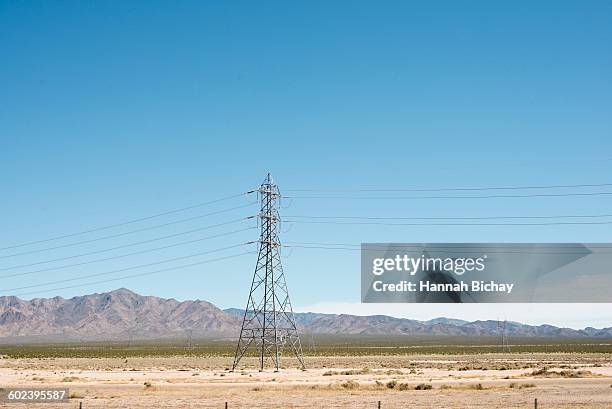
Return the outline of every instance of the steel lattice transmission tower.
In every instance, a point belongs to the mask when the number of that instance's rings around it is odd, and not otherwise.
[[[502,352],[510,352],[510,347],[507,336],[506,332],[506,328],[507,322],[505,319],[501,325],[501,348]],[[500,324],[498,320],[498,322],[498,327]]]
[[[258,351],[260,360],[260,370],[263,370],[268,359],[272,359],[275,371],[280,370],[280,359],[285,346],[291,347],[293,353],[299,362],[301,368],[305,368],[302,349],[295,321],[281,262],[279,234],[280,226],[280,219],[278,210],[281,194],[269,173],[258,191],[261,203],[261,209],[259,215],[261,226],[258,257],[238,343],[232,368],[233,371],[252,344]]]

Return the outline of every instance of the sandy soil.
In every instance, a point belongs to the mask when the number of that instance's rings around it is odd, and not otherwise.
[[[232,359],[219,357],[203,358],[54,359],[0,359],[0,387],[68,387],[73,397],[69,403],[36,405],[41,408],[78,408],[80,402],[87,408],[223,408],[227,401],[230,408],[376,408],[379,400],[382,408],[532,408],[537,397],[540,408],[612,408],[612,363],[610,355],[598,354],[484,354],[480,355],[438,355],[331,357],[307,357],[307,371],[286,367],[280,373],[256,371],[256,359],[246,359],[241,369],[233,373],[226,370]],[[27,405],[0,403],[0,407],[20,409]],[[429,390],[415,390],[421,384]]]

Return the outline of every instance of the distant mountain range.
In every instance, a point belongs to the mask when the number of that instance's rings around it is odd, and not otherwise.
[[[233,308],[222,310],[207,301],[180,301],[150,296],[142,296],[124,288],[109,292],[82,296],[65,299],[61,297],[41,298],[25,301],[13,296],[0,297],[0,341],[5,343],[17,341],[22,342],[33,340],[122,340],[152,338],[186,338],[190,332],[192,337],[223,338],[236,337],[239,333],[243,310]],[[343,314],[295,313],[296,322],[301,332],[317,334],[459,336],[496,336],[500,334],[499,321],[467,321],[445,318],[422,321],[379,315],[371,316],[359,316]],[[590,337],[612,338],[612,328],[575,330],[547,325],[533,326],[512,322],[506,322],[506,332],[508,336],[561,337],[573,338]]]

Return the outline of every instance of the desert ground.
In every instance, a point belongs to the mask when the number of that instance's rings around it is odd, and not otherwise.
[[[610,353],[485,353],[448,355],[434,354],[343,356],[322,356],[306,357],[307,370],[297,369],[293,360],[287,358],[282,362],[287,366],[277,373],[270,369],[259,373],[256,358],[246,357],[238,370],[230,373],[231,357],[196,357],[184,356],[89,358],[19,358],[3,357],[0,361],[0,386],[5,387],[69,387],[71,396],[70,402],[37,404],[41,408],[78,408],[80,403],[86,408],[224,408],[227,401],[230,408],[376,408],[380,400],[382,408],[533,408],[536,397],[540,408],[612,408],[612,364]],[[32,405],[3,403],[1,407],[24,408]]]

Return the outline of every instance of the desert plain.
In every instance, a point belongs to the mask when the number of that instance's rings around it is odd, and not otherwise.
[[[23,404],[19,403],[0,403],[1,407],[18,409],[31,407],[44,408],[134,408],[225,408],[226,401],[229,408],[377,408],[379,400],[382,408],[533,408],[537,398],[539,408],[612,408],[612,362],[608,353],[489,353],[464,354],[391,354],[348,356],[344,355],[306,356],[307,370],[300,370],[293,359],[286,357],[279,373],[270,368],[260,373],[256,356],[244,357],[236,371],[229,371],[233,359],[228,356],[180,356],[72,357],[19,357],[3,356],[0,360],[0,387],[68,387],[72,398],[66,403]]]

